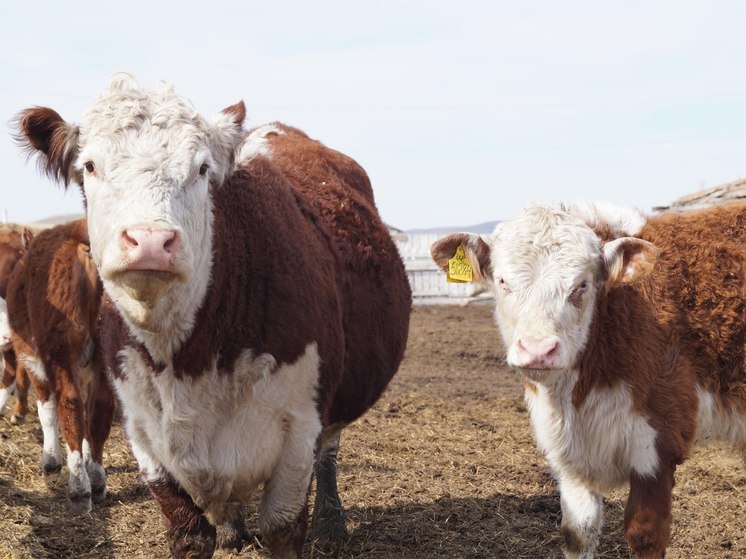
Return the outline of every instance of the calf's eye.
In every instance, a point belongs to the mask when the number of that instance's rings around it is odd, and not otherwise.
[[[209,167],[206,163],[200,166],[199,173],[201,176],[205,176]]]
[[[84,164],[84,166],[85,170],[89,173],[93,173],[95,170],[95,165],[90,161],[89,161]]]

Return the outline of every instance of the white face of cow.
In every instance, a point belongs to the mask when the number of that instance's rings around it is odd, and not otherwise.
[[[0,351],[5,351],[11,348],[11,331],[8,316],[6,300],[0,297]]]
[[[198,306],[205,292],[210,273],[212,242],[212,208],[209,185],[219,186],[231,169],[236,151],[242,140],[242,124],[245,114],[243,103],[229,107],[210,123],[202,118],[188,101],[175,95],[170,86],[158,91],[142,89],[129,75],[116,75],[109,88],[88,111],[78,128],[69,125],[50,109],[30,109],[20,115],[20,126],[30,145],[46,154],[46,171],[67,182],[71,178],[81,183],[86,201],[91,251],[106,289],[129,323],[146,331],[156,332],[173,327],[168,319],[186,305]]]
[[[621,237],[605,244],[588,225],[568,211],[536,206],[528,209],[514,219],[501,223],[496,229],[489,244],[476,237],[464,234],[451,235],[433,245],[433,256],[439,264],[451,257],[459,245],[463,245],[479,273],[494,283],[496,301],[495,318],[506,348],[508,364],[538,381],[546,379],[553,373],[572,369],[587,342],[599,291],[611,289],[615,284],[635,281],[651,270],[656,252],[655,247],[648,242],[631,237]]]

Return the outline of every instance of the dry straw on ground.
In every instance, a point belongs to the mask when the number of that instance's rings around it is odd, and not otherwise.
[[[340,491],[346,505],[351,538],[339,556],[353,558],[449,559],[460,558],[560,558],[559,501],[556,487],[532,441],[519,381],[503,365],[489,306],[470,307],[421,307],[414,310],[408,353],[399,374],[378,406],[344,433],[340,455]],[[34,413],[22,427],[12,426],[6,418],[0,419],[0,559],[127,559],[167,557],[162,517],[144,485],[118,425],[105,451],[110,496],[89,514],[77,518],[68,513],[65,499],[67,471],[45,479],[40,474],[41,431]],[[746,470],[739,456],[723,446],[698,451],[678,472],[674,506],[674,528],[668,558],[736,559],[746,556]],[[630,557],[621,529],[625,492],[618,492],[606,501],[606,527],[598,555],[602,559]],[[239,553],[217,552],[217,558],[267,558],[258,541]],[[248,526],[256,531],[256,518],[249,513]],[[309,548],[308,555],[322,556]]]

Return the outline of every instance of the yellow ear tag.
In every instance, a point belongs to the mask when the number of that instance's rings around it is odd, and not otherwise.
[[[463,246],[459,246],[453,258],[449,259],[448,263],[447,282],[450,283],[461,283],[473,281],[473,270],[466,256]]]

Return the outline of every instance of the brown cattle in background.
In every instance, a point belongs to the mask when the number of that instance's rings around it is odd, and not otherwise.
[[[17,355],[19,375],[27,371],[36,391],[39,416],[44,436],[42,467],[45,474],[61,468],[60,429],[68,448],[69,494],[72,509],[78,513],[90,510],[92,496],[97,502],[105,497],[105,472],[101,464],[103,447],[111,426],[114,403],[113,393],[105,377],[97,342],[97,320],[102,291],[95,265],[90,257],[87,227],[84,219],[42,231],[36,236],[13,271],[9,280],[7,303],[14,349]],[[90,395],[85,409],[80,387],[90,382]]]

